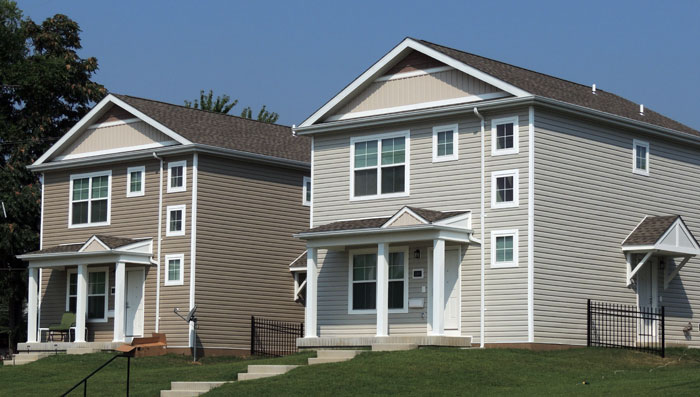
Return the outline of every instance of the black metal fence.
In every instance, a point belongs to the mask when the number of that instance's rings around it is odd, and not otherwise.
[[[631,349],[665,356],[665,310],[663,306],[659,309],[592,301],[588,299],[587,322],[588,346],[594,346]]]
[[[256,355],[277,357],[292,354],[298,352],[296,339],[304,336],[304,323],[288,322],[273,320],[251,316],[251,355]]]

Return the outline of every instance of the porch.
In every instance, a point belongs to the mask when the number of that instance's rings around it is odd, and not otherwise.
[[[293,265],[292,271],[304,271],[305,277],[296,277],[298,290],[305,289],[305,335],[296,342],[299,348],[322,347],[351,347],[398,343],[422,346],[471,346],[471,337],[463,334],[461,328],[461,270],[469,245],[479,242],[473,238],[471,228],[471,214],[467,211],[440,212],[405,206],[391,217],[336,222],[302,232],[296,236],[307,241],[306,266]]]
[[[132,239],[107,236],[93,236],[83,243],[68,244],[56,246],[18,256],[29,263],[28,300],[27,342],[18,346],[21,351],[55,351],[76,348],[99,350],[110,350],[134,337],[143,335],[145,282],[147,273],[152,263],[152,239]],[[63,324],[63,329],[70,325],[70,331],[55,335],[48,327],[61,323],[63,318],[74,319],[73,324]]]

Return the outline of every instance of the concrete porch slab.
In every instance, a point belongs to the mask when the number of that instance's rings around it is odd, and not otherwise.
[[[325,337],[309,338],[297,338],[297,347],[302,349],[307,348],[311,349],[316,348],[368,347],[379,344],[395,344],[425,346],[466,347],[471,347],[472,336],[436,336],[425,335],[421,336],[396,336],[380,337],[366,336],[362,337],[352,336]]]
[[[97,351],[110,351],[115,349],[124,343],[114,342],[85,342],[81,343],[69,342],[38,342],[34,343],[18,343],[18,351],[23,352],[53,352],[57,351],[61,352],[65,352],[71,349],[89,349]]]

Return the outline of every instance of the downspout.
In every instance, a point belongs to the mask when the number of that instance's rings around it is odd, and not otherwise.
[[[473,109],[474,114],[480,119],[481,135],[481,179],[480,208],[480,231],[481,235],[480,254],[480,348],[485,348],[485,343],[484,339],[485,337],[485,243],[486,239],[485,234],[485,155],[485,125],[484,118],[479,112],[476,106]]]
[[[162,231],[162,215],[163,193],[163,159],[159,157],[154,151],[153,153],[153,157],[160,161],[159,172],[159,193],[158,216],[157,248],[157,274],[156,297],[155,324],[155,332],[159,333],[160,309],[160,296],[161,274],[161,253]]]

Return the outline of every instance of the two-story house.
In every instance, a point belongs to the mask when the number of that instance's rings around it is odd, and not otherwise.
[[[690,230],[700,231],[700,132],[593,85],[583,85],[428,42],[406,38],[295,129],[296,135],[312,137],[311,174],[313,186],[310,228],[295,235],[307,243],[306,265],[295,263],[293,270],[306,273],[306,333],[299,346],[366,346],[377,342],[428,345],[586,345],[587,299],[666,309],[667,342],[700,345],[697,325],[689,332],[686,325],[700,322],[700,262],[696,258],[700,249]]]
[[[19,349],[35,351],[76,346],[110,349],[134,337],[165,332],[169,351],[189,353],[195,344],[207,354],[246,354],[250,348],[250,315],[257,315],[280,320],[302,321],[304,307],[295,301],[288,265],[304,248],[291,234],[308,224],[307,181],[309,173],[310,138],[293,136],[290,127],[286,127],[124,95],[108,95],[29,168],[42,175],[41,250],[20,256],[29,263],[28,314],[28,342]],[[75,313],[75,327],[69,342],[45,343],[48,325],[60,323],[64,312]],[[177,308],[184,315],[196,305],[198,321],[197,340],[193,340],[193,323],[187,324],[173,312]]]

